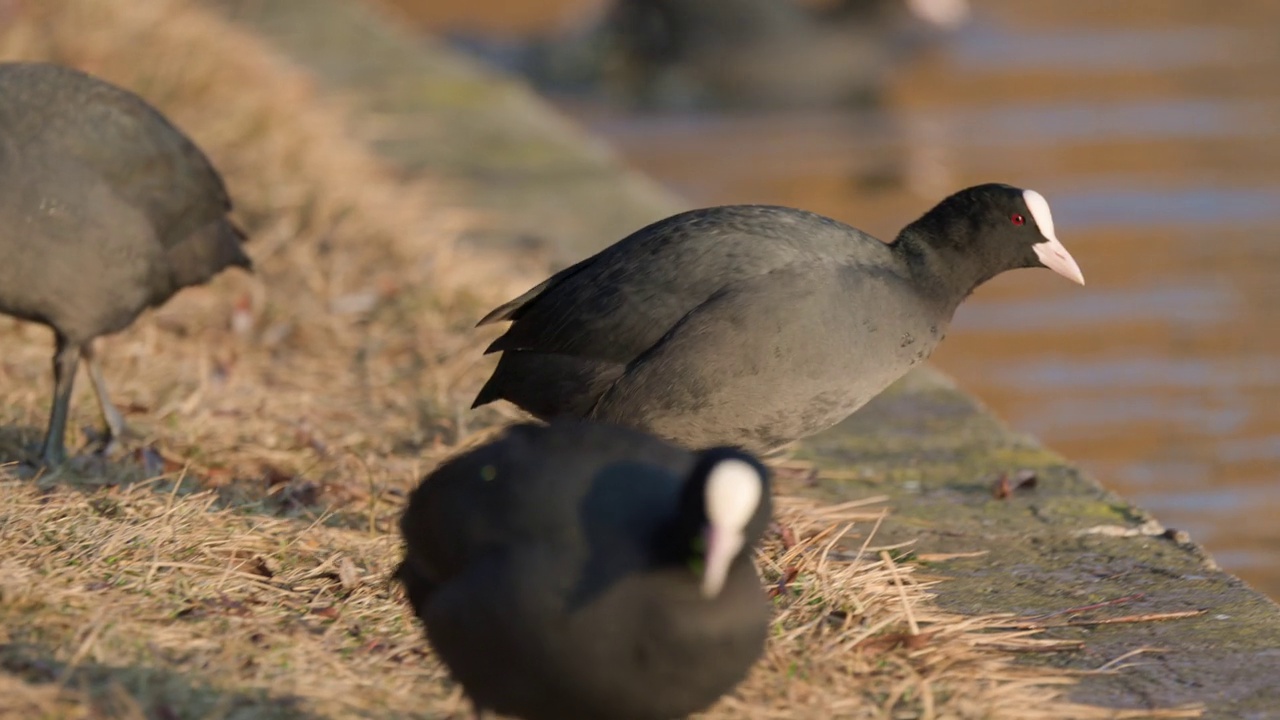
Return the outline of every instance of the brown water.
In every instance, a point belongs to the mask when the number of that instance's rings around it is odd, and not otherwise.
[[[834,112],[727,118],[711,116],[632,117],[579,104],[567,107],[596,133],[611,139],[634,164],[698,203],[773,202],[814,209],[887,238],[950,190],[988,180],[1036,188],[1050,199],[1061,238],[1083,267],[1089,285],[1081,289],[1045,271],[1012,272],[983,287],[966,303],[934,361],[1017,428],[1037,435],[1115,489],[1207,545],[1225,567],[1280,598],[1280,183],[1280,3],[1269,0],[975,0],[976,18],[940,48],[899,67],[883,111],[858,115]],[[593,0],[446,2],[442,0],[386,0],[416,9],[424,28],[466,27],[517,33],[552,28]]]

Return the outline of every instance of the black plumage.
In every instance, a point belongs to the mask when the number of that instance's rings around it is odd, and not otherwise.
[[[737,445],[754,452],[765,452],[828,427],[852,413],[933,352],[961,301],[983,282],[1006,270],[1044,266],[1082,284],[1079,268],[1056,238],[1048,203],[1036,192],[990,183],[950,195],[888,243],[832,219],[801,210],[770,206],[724,206],[684,212],[653,224],[563,271],[487,315],[478,323],[512,322],[486,352],[502,352],[498,366],[476,398],[475,406],[505,398],[542,419],[570,415],[635,427],[690,447]]]
[[[452,459],[430,474],[413,494],[400,524],[407,553],[398,574],[433,646],[478,708],[533,720],[666,720],[705,708],[740,681],[762,651],[767,632],[768,606],[750,555],[770,519],[768,473],[755,459],[735,449],[713,449],[694,453],[631,429],[563,419],[547,426],[529,424],[510,427],[500,439]]]

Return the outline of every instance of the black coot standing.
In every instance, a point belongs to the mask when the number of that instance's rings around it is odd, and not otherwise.
[[[252,266],[242,249],[243,234],[226,218],[232,204],[220,176],[195,145],[140,97],[71,68],[39,63],[0,63],[0,312],[50,326],[55,331],[54,398],[41,456],[50,465],[65,459],[64,432],[78,359],[84,357],[110,437],[118,437],[124,430],[123,418],[111,403],[91,345],[94,338],[126,328],[145,308],[158,306],[184,287],[203,283],[228,266]]]
[[[401,523],[407,555],[397,572],[434,648],[474,703],[478,715],[486,709],[531,720],[670,720],[705,708],[743,679],[764,648],[770,611],[750,554],[770,518],[768,473],[755,459],[733,448],[692,452],[630,429],[565,419],[547,425],[514,425],[498,440],[450,460],[428,476],[411,497]]]
[[[477,397],[475,406],[505,398],[542,419],[564,415],[633,426],[690,447],[737,445],[761,453],[825,429],[852,413],[929,355],[942,338],[957,307],[978,285],[1009,269],[1044,266],[1083,285],[1081,270],[1056,237],[1048,202],[1038,193],[996,183],[967,188],[943,200],[886,244],[854,228],[810,212],[774,206],[726,206],[690,211],[659,221],[559,273],[479,321],[513,323],[486,351],[503,353],[496,369]]]

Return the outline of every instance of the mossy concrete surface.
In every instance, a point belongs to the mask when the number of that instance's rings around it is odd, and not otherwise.
[[[421,172],[449,179],[466,195],[460,201],[493,214],[494,224],[475,234],[474,241],[548,250],[553,263],[566,264],[585,250],[668,213],[679,201],[646,177],[621,165],[611,148],[579,131],[570,121],[545,104],[527,86],[471,62],[432,39],[416,37],[357,0],[207,0],[266,34],[286,53],[314,71],[340,97],[356,104],[366,117],[363,126],[374,146],[408,176]]]
[[[1057,627],[1050,634],[1083,641],[1080,651],[1031,657],[1026,661],[1094,671],[1125,655],[1118,671],[1086,675],[1074,694],[1079,701],[1129,708],[1151,708],[1204,702],[1208,718],[1280,718],[1280,607],[1218,568],[1202,550],[1175,532],[1162,532],[1144,512],[1106,490],[1031,438],[1013,433],[940,374],[928,367],[919,369],[840,426],[804,443],[798,453],[823,468],[814,491],[842,499],[879,493],[889,496],[893,513],[881,529],[878,543],[914,540],[911,553],[983,553],[932,563],[927,570],[949,580],[937,586],[941,604],[956,611],[1036,616],[1102,603],[1093,611],[1055,617],[1045,623],[1121,619],[1129,622]],[[376,132],[371,141],[390,163],[407,174],[426,173],[459,183],[459,203],[483,209],[496,219],[476,242],[548,249],[550,265],[563,265],[685,205],[622,164],[612,151],[578,130],[519,83],[481,68],[430,40],[414,37],[368,6],[349,0],[209,0],[273,40],[281,50],[312,69],[327,90],[347,99]],[[998,500],[991,489],[999,475],[1034,472],[1036,483]],[[1160,621],[1148,618],[1189,611],[1203,614]]]
[[[929,565],[928,570],[948,579],[937,588],[942,606],[965,613],[1007,612],[1029,617],[1121,600],[1093,611],[1043,620],[1046,624],[1128,618],[1135,622],[1054,628],[1050,636],[1083,641],[1082,650],[1027,659],[1075,669],[1096,670],[1131,652],[1117,673],[1087,675],[1073,696],[1080,701],[1127,708],[1148,708],[1204,702],[1208,718],[1280,718],[1280,607],[1219,568],[1205,552],[1173,530],[1163,532],[1148,514],[1102,487],[1031,438],[1013,433],[936,372],[919,372],[905,379],[838,427],[806,443],[803,453],[823,466],[821,490],[842,495],[888,494],[895,512],[883,527],[882,542],[891,543],[914,539],[915,553],[983,554]],[[1001,474],[1015,475],[1019,470],[1035,474],[1035,485],[998,500],[992,488]],[[1160,621],[1146,617],[1203,611],[1200,615]]]

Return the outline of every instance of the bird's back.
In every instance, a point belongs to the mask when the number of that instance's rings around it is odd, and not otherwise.
[[[30,204],[5,203],[6,220],[24,219],[30,231],[17,238],[12,226],[0,229],[0,242],[9,253],[19,243],[41,243],[27,253],[44,252],[40,265],[50,273],[78,271],[80,265],[104,261],[102,291],[106,294],[126,281],[143,284],[137,303],[130,292],[113,292],[112,297],[89,298],[94,278],[82,273],[81,299],[103,303],[120,302],[109,314],[128,321],[148,305],[159,305],[180,288],[204,282],[227,266],[251,267],[241,247],[243,235],[227,218],[231,203],[224,183],[204,154],[161,114],[136,95],[73,69],[42,63],[0,63],[0,185],[25,184],[38,193]],[[52,216],[45,206],[65,206],[78,213],[70,224]],[[118,330],[117,326],[93,328],[97,333]]]
[[[15,139],[27,153],[56,153],[71,156],[96,172],[122,198],[143,210],[152,222],[163,245],[174,246],[203,226],[223,218],[232,206],[224,182],[201,150],[168,120],[138,96],[68,67],[37,63],[0,64],[0,92],[6,100],[0,107],[0,131]]]
[[[480,556],[496,548],[520,546],[528,542],[571,543],[583,534],[581,507],[602,471],[632,464],[634,473],[650,475],[649,489],[660,489],[659,500],[675,490],[675,473],[687,472],[694,462],[692,454],[637,431],[563,419],[548,426],[525,424],[509,427],[499,441],[448,460],[414,491],[402,519],[402,531],[410,552],[432,576],[444,581],[460,574]],[[653,479],[655,469],[663,469],[670,477]]]

